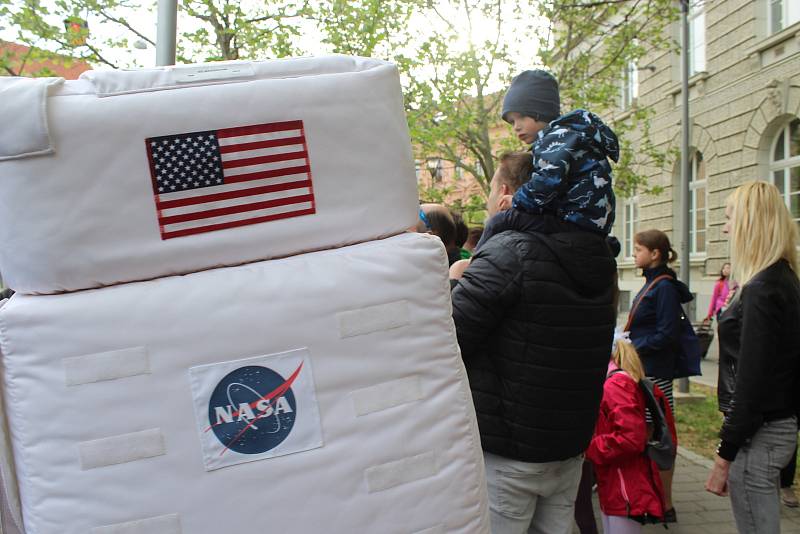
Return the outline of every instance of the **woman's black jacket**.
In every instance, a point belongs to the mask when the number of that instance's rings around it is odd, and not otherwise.
[[[722,439],[718,453],[722,458],[733,461],[740,447],[766,422],[797,415],[800,397],[800,283],[797,276],[785,260],[780,260],[759,273],[740,289],[740,293],[720,316],[719,323],[720,355],[718,389],[719,408],[726,416],[720,435]]]

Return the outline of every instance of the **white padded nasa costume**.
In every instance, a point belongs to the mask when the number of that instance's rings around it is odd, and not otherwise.
[[[395,66],[375,60],[331,56],[327,58],[86,74],[76,83],[53,80],[8,83],[0,92],[14,106],[0,106],[0,125],[16,113],[17,137],[0,127],[0,273],[18,293],[0,308],[3,399],[8,442],[0,466],[14,521],[29,534],[214,534],[226,532],[469,534],[490,532],[483,464],[473,406],[451,319],[445,252],[435,237],[401,233],[416,221],[416,188]],[[288,204],[270,188],[248,212],[229,205],[202,217],[226,224],[173,237],[161,208],[169,203],[157,192],[162,183],[155,149],[163,137],[172,151],[198,132],[215,133],[221,155],[225,133],[274,132],[299,121],[306,169],[295,216],[283,218],[268,210],[249,220],[242,214]],[[273,165],[274,151],[252,165]],[[240,197],[223,190],[219,198]]]

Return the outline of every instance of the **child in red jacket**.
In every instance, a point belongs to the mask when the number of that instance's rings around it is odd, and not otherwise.
[[[639,534],[643,523],[659,521],[664,515],[663,490],[657,466],[644,452],[648,433],[645,417],[645,400],[638,383],[644,376],[642,365],[633,346],[627,339],[617,337],[609,367],[595,433],[586,453],[587,457],[594,465],[598,485],[597,489],[602,514],[603,530],[605,534]],[[671,412],[666,415],[670,428],[674,428]],[[663,394],[656,387],[656,397]]]

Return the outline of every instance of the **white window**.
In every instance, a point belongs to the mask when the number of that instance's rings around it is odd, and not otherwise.
[[[695,152],[691,163],[690,186],[690,242],[692,254],[706,254],[707,209],[706,166],[702,153]]]
[[[795,23],[800,21],[800,3],[796,0],[767,0],[768,4],[768,11],[767,16],[769,33],[774,34]]]
[[[795,119],[779,132],[774,142],[771,153],[771,162],[770,169],[773,182],[782,194],[793,218],[800,226],[800,119]]]
[[[632,258],[634,254],[634,237],[638,227],[639,219],[639,214],[638,197],[635,196],[624,200],[623,217],[623,245],[622,250],[624,258]]]
[[[634,61],[630,61],[625,67],[623,72],[621,92],[621,109],[627,109],[631,107],[638,97],[639,88],[638,73],[638,69],[636,64]]]
[[[439,158],[434,158],[427,161],[428,170],[434,182],[441,182],[443,178],[444,174],[443,169],[444,171],[443,161]]]
[[[706,39],[705,12],[702,4],[690,7],[689,16],[689,60],[690,76],[706,70]]]

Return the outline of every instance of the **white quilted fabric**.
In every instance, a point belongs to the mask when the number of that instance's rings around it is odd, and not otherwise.
[[[335,56],[292,60],[166,68],[125,72],[91,72],[43,92],[33,80],[30,92],[23,91],[24,79],[14,86],[19,102],[3,102],[2,110],[12,110],[16,119],[0,122],[15,144],[0,148],[2,156],[19,144],[21,154],[41,145],[46,126],[51,146],[37,155],[0,161],[0,272],[6,285],[21,292],[48,294],[180,274],[353,244],[397,234],[416,223],[417,194],[412,156],[396,66],[378,60]],[[177,202],[156,205],[156,178],[172,161],[160,160],[152,142],[178,135],[203,133],[202,145],[211,133],[232,135],[242,127],[302,123],[285,134],[300,139],[295,147],[258,147],[258,143],[276,134],[235,136],[248,150],[220,156],[254,163],[224,171],[238,177],[249,170],[268,173],[259,182],[261,196],[228,198],[236,191],[208,188],[219,196],[203,204],[203,225],[213,231],[181,235],[201,223],[185,221],[189,208]],[[290,196],[305,198],[303,215],[284,219],[271,219],[288,209],[283,202]],[[294,176],[270,176],[270,171],[306,166],[310,169]],[[291,179],[311,181],[310,185],[290,191],[280,188]],[[305,153],[300,159],[271,161],[271,155]],[[19,107],[29,110],[30,117],[20,116]],[[47,125],[38,118],[45,108]],[[237,227],[244,220],[257,223]],[[35,95],[45,99],[37,105]],[[243,212],[239,206],[251,202]]]
[[[0,343],[4,365],[3,388],[27,534],[127,534],[252,532],[412,534],[422,532],[480,534],[489,532],[483,463],[470,393],[451,321],[445,252],[437,238],[405,233],[388,239],[283,259],[68,294],[40,296],[17,295],[0,309]],[[220,376],[246,360],[298,350],[308,358],[293,386],[296,404],[283,410],[297,419],[276,456],[209,468],[204,457],[204,433],[214,421],[206,411],[208,367],[196,381],[197,368],[217,364]],[[313,413],[311,396],[301,392],[300,380],[313,367],[312,388],[316,399],[321,445],[291,434]],[[268,433],[277,415],[252,421]],[[250,454],[227,450],[222,459]],[[237,415],[221,407],[222,420]],[[117,252],[135,250],[129,242]]]

